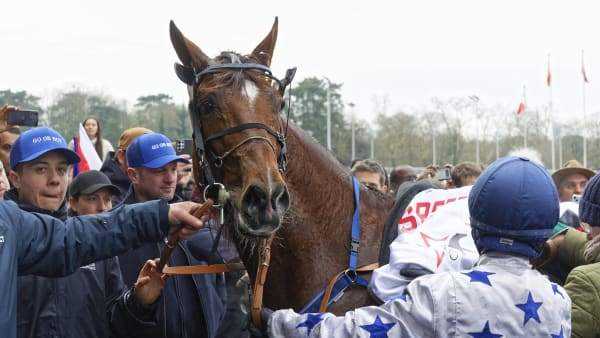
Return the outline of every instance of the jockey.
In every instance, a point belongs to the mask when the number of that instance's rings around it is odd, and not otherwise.
[[[569,337],[571,329],[571,301],[562,287],[551,282],[537,270],[532,269],[528,260],[539,255],[542,246],[557,222],[559,206],[557,193],[551,178],[543,167],[524,158],[508,157],[498,160],[488,167],[474,185],[468,199],[473,240],[481,256],[473,268],[457,272],[444,272],[425,275],[410,282],[404,291],[380,306],[362,307],[338,317],[328,313],[311,313],[300,315],[290,309],[273,312],[264,308],[261,317],[271,337],[442,337],[505,337],[546,336]]]
[[[469,215],[467,200],[472,186],[466,186],[456,189],[430,189],[422,191],[413,198],[398,223],[398,235],[390,245],[390,261],[374,271],[368,288],[374,297],[383,303],[403,293],[406,287],[412,280],[420,275],[448,271],[457,271],[470,268],[476,263],[479,256],[470,234]]]

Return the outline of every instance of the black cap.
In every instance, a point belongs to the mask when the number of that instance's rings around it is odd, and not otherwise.
[[[81,173],[73,180],[69,188],[69,196],[74,197],[84,193],[86,195],[91,194],[103,188],[108,188],[113,195],[121,195],[121,191],[119,190],[117,186],[113,185],[108,177],[103,173],[97,170],[90,170]]]

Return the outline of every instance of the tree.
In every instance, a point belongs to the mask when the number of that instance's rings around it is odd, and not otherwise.
[[[0,91],[0,108],[6,104],[20,107],[21,109],[36,110],[40,112],[40,114],[38,117],[41,125],[45,124],[47,117],[45,113],[42,109],[39,103],[40,98],[29,94],[25,91],[20,91],[14,92],[9,89]]]
[[[422,150],[422,144],[427,142],[427,138],[423,138],[423,135],[419,131],[418,122],[415,116],[402,112],[398,112],[390,117],[383,114],[379,114],[376,120],[377,136],[376,143],[377,159],[380,163],[394,167],[399,164],[406,164],[419,162],[421,159],[417,154],[430,151]]]
[[[88,93],[81,90],[73,90],[75,91],[59,93],[48,109],[49,125],[61,133],[67,140],[79,134],[79,125],[86,116],[95,116],[99,119],[102,129],[104,138],[108,139],[111,143],[116,144],[124,126],[129,125],[127,118],[127,112],[116,103],[111,97]]]
[[[303,129],[310,134],[322,144],[327,146],[327,104],[330,104],[331,131],[332,151],[343,163],[350,163],[350,138],[348,125],[344,119],[343,112],[344,105],[341,99],[340,89],[342,85],[338,84],[314,77],[303,79],[291,92],[292,100],[291,119]],[[327,96],[328,90],[330,100],[328,103]]]
[[[326,114],[324,107],[326,96],[321,87],[321,80],[313,77],[305,79],[299,83],[296,87],[291,90],[292,96],[292,101],[291,118],[293,121],[323,144],[326,142],[326,130],[323,128],[325,124]]]
[[[0,91],[0,107],[6,104],[22,107],[20,108],[25,109],[41,110],[41,107],[39,103],[40,98],[29,94],[25,91],[14,92],[9,89]]]
[[[134,112],[136,125],[143,126],[150,129],[167,136],[172,140],[191,138],[192,131],[191,124],[186,106],[172,103],[172,97],[166,94],[149,95],[138,97],[135,107],[137,108]]]

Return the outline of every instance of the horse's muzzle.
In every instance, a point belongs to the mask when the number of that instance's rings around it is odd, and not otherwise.
[[[263,188],[257,185],[252,185],[247,188],[242,198],[242,210],[241,217],[248,228],[241,231],[256,236],[263,237],[267,237],[280,226],[282,217],[289,207],[289,194],[287,188],[284,184],[278,184],[270,192]]]

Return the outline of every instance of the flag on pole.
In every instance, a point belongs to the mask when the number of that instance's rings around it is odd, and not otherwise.
[[[525,86],[523,86],[522,100],[521,101],[519,104],[518,108],[516,112],[517,115],[519,115],[525,111],[526,109],[526,103],[525,90]]]
[[[546,83],[548,87],[551,87],[552,78],[550,66],[550,54],[548,54],[548,58],[547,71]]]
[[[94,170],[98,170],[101,168],[102,162],[96,151],[83,126],[79,123],[79,136],[73,137],[74,145],[74,149],[81,159],[81,161],[73,166],[73,177],[76,177],[79,173],[93,169]]]
[[[584,83],[589,83],[589,81],[586,74],[584,64],[584,51],[582,50],[581,68],[581,71],[583,78]]]
[[[526,107],[525,108],[525,104],[524,102],[520,102],[518,108],[516,112],[517,115],[519,115],[524,112]]]

